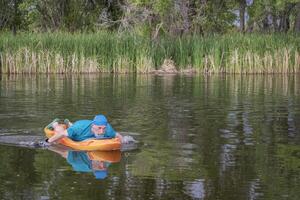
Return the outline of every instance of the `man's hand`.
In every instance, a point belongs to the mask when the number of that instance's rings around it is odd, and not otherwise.
[[[116,134],[116,138],[119,138],[122,142],[123,140],[123,136],[121,134],[117,133]]]
[[[37,144],[41,147],[47,147],[51,146],[51,143],[48,142],[48,138],[43,141],[41,141]]]
[[[131,136],[122,136],[121,142],[122,144],[137,143],[137,141]]]

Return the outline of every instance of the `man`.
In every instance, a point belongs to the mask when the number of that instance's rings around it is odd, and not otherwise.
[[[45,141],[49,143],[51,143],[50,144],[62,138],[63,137],[68,137],[73,140],[76,141],[82,141],[86,139],[94,138],[101,139],[113,138],[118,137],[122,142],[122,137],[119,133],[115,132],[115,131],[109,123],[104,115],[96,115],[93,120],[81,120],[77,121],[69,127],[66,129],[62,125],[55,121],[51,123],[51,125],[56,133],[50,138]]]

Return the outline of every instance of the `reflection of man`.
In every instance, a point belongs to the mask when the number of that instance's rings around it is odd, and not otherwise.
[[[72,165],[73,170],[79,172],[93,172],[94,176],[98,179],[104,179],[108,176],[107,168],[110,166],[111,162],[117,162],[120,160],[120,156],[121,156],[119,151],[111,152],[99,152],[95,151],[95,152],[73,151],[61,146],[51,146],[50,145],[49,150],[53,151],[59,154],[66,159],[69,164]]]
[[[93,172],[97,180],[98,179],[103,179],[107,177],[107,169],[110,164],[111,163],[103,161],[97,160],[91,160],[86,152],[78,151],[69,151],[66,160],[67,158],[67,162],[72,165],[74,171],[81,172]]]

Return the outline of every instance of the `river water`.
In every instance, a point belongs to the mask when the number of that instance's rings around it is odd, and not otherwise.
[[[95,114],[101,113],[106,115],[114,128],[125,135],[130,135],[140,142],[138,149],[114,154],[99,155],[106,158],[106,175],[100,179],[91,171],[85,172],[72,165],[69,160],[84,156],[85,152],[64,151],[67,155],[55,150],[39,149],[0,145],[0,199],[160,199],[273,199],[300,199],[300,75],[252,75],[208,76],[168,75],[164,76],[146,75],[43,75],[36,76],[22,75],[8,76],[2,74],[0,84],[0,135],[44,136],[43,127],[56,117],[67,118],[72,121],[80,119],[92,119]]]

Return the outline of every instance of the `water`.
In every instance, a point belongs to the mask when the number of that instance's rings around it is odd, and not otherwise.
[[[73,121],[80,119],[91,119],[96,114],[101,113],[106,115],[115,129],[123,134],[130,135],[141,142],[137,150],[120,153],[120,159],[110,164],[107,169],[109,175],[103,180],[96,179],[92,172],[76,172],[61,153],[49,150],[0,145],[0,199],[231,199],[300,199],[300,76],[285,75],[247,76],[205,76],[99,75],[64,75],[38,76],[19,75],[17,76],[1,76],[0,87],[0,135],[30,135],[43,136],[43,127],[56,117],[69,119]]]

